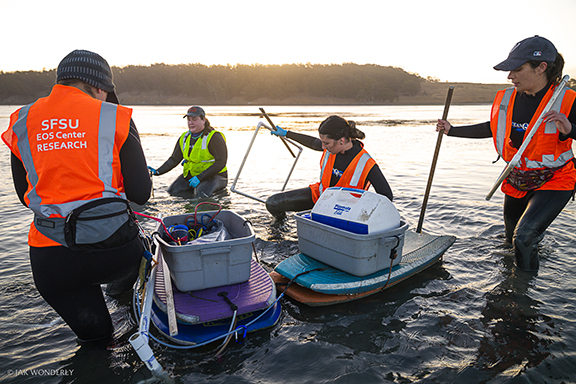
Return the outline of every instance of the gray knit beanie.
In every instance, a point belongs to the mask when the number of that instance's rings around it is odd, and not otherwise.
[[[113,83],[112,72],[106,60],[96,53],[85,50],[74,50],[65,57],[60,63],[57,69],[57,78],[56,82],[66,79],[79,79],[92,86],[107,92],[112,92],[116,89]]]

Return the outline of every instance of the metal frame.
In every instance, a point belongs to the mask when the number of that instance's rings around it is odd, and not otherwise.
[[[149,331],[151,316],[154,287],[157,263],[164,261],[160,259],[160,244],[154,238],[155,248],[154,263],[152,268],[141,299],[142,305],[139,321],[139,327],[138,332],[134,333],[129,339],[130,344],[144,363],[154,376],[165,380],[165,382],[170,382],[170,377],[157,360],[149,344]],[[134,299],[138,296],[137,288],[134,288]],[[134,301],[133,305],[136,306],[140,304]],[[161,219],[163,215],[159,214],[157,218]],[[157,230],[159,230],[161,224],[158,223]],[[139,314],[135,310],[135,315]]]
[[[256,128],[253,136],[241,164],[236,176],[230,188],[231,191],[252,199],[256,200],[265,204],[265,200],[259,198],[237,190],[236,188],[236,184],[242,171],[257,135],[261,127],[264,127],[271,131],[274,130],[263,122],[259,122]],[[284,191],[298,160],[303,150],[303,148],[291,139],[283,137],[284,141],[289,143],[298,148],[298,153],[295,157],[295,159],[285,181],[281,191]]]

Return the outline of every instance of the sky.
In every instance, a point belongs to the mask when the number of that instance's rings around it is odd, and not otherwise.
[[[353,63],[400,67],[408,72],[451,82],[506,83],[507,73],[494,70],[493,66],[506,59],[511,48],[519,41],[527,37],[539,35],[551,40],[567,62],[563,73],[576,77],[576,0],[399,0],[294,0],[286,1],[264,0],[183,0],[142,1],[122,0],[81,1],[77,0],[0,0],[0,72],[52,69],[56,68],[61,59],[74,49],[86,49],[99,53],[112,66],[197,63],[208,65],[221,64],[282,64],[293,63],[332,64]]]

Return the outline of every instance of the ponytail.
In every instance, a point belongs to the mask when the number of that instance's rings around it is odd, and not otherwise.
[[[318,129],[319,133],[325,135],[329,138],[333,140],[339,140],[340,138],[351,139],[364,139],[365,135],[362,131],[356,128],[356,123],[351,120],[346,120],[339,116],[333,115],[324,120],[320,125]]]
[[[551,65],[550,72],[546,71],[547,76],[549,83],[551,80],[554,84],[558,84],[561,82],[563,69],[565,63],[563,57],[560,53],[558,53],[555,62]]]
[[[562,54],[558,53],[554,62],[550,62],[546,61],[547,65],[545,72],[544,72],[549,83],[556,85],[560,83],[562,76],[563,68],[565,63]],[[541,61],[529,60],[528,62],[532,68],[536,68],[543,62]]]

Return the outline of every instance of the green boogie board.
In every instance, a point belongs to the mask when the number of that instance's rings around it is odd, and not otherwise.
[[[405,236],[402,259],[400,263],[392,267],[392,271],[388,268],[366,276],[360,277],[349,274],[313,259],[301,253],[288,258],[280,263],[271,274],[272,278],[278,285],[278,290],[282,293],[284,284],[293,279],[295,284],[288,289],[286,294],[295,299],[309,305],[329,305],[344,301],[353,300],[373,294],[396,284],[422,271],[439,260],[444,253],[457,239],[453,236],[437,236],[424,233],[417,233],[411,230],[407,230]]]

